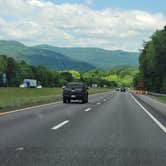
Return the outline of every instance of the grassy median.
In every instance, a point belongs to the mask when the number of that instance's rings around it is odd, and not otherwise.
[[[56,101],[58,101],[62,99],[62,88],[49,88],[35,89],[27,88],[23,89],[19,88],[0,88],[0,109],[14,107],[29,105],[31,104],[44,103]],[[89,91],[90,94],[105,92],[111,90],[107,88],[90,88]]]
[[[160,96],[155,98],[162,102],[166,103],[166,96]]]

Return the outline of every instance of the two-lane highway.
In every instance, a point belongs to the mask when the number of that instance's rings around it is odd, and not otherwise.
[[[32,108],[28,110],[8,114],[0,116],[0,166],[55,166],[109,166],[166,166],[166,134],[150,115],[148,115],[145,108],[137,102],[137,101],[130,93],[110,92],[106,93],[91,95],[88,104],[82,104],[74,103],[70,104],[54,103],[36,108]],[[156,122],[160,122],[159,118]]]

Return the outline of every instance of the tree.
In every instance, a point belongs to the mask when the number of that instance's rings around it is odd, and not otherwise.
[[[19,77],[18,68],[18,64],[13,58],[9,57],[8,59],[7,57],[7,64],[6,71],[8,83],[8,86],[18,86],[20,82]]]
[[[163,30],[157,31],[153,34],[150,41],[145,43],[144,44],[144,49],[143,49],[139,59],[140,66],[139,64],[140,75],[142,76],[142,78],[144,81],[145,88],[148,90],[157,92],[166,93],[166,78],[165,80],[166,76],[166,25]],[[135,78],[135,82],[137,78]]]
[[[69,72],[62,72],[61,71],[60,76],[63,80],[65,80],[66,83],[69,82],[73,81],[73,78],[71,73]]]

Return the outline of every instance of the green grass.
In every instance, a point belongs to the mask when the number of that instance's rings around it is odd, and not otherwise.
[[[25,105],[32,104],[40,102],[47,102],[56,101],[61,99],[62,89],[60,88],[50,88],[34,89],[30,89],[12,88],[0,88],[0,108],[13,107],[17,106],[21,106]]]
[[[15,107],[19,106],[23,106],[31,104],[44,103],[52,102],[54,101],[58,101],[62,99],[62,88],[48,88],[36,89],[32,89],[10,88],[0,88],[0,109],[7,108]],[[89,94],[91,94],[103,92],[110,90],[111,89],[105,88],[90,88],[89,90]]]
[[[166,96],[161,96],[159,97],[155,97],[162,102],[166,103]]]
[[[87,91],[89,91],[89,94],[92,94],[105,92],[112,90],[109,88],[91,88]]]

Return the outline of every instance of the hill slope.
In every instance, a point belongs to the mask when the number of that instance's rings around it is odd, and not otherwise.
[[[43,65],[48,67],[52,69],[61,70],[70,70],[72,69],[80,71],[86,71],[94,68],[94,66],[90,65],[89,64],[85,62],[81,62],[76,60],[71,59],[71,58],[66,56],[61,53],[57,53],[57,52],[45,49],[32,47],[28,47],[16,41],[8,41],[0,40],[0,54],[6,54],[4,55],[10,56],[19,60],[24,60],[30,64],[35,65]]]
[[[137,52],[129,52],[120,50],[110,51],[112,50],[107,50],[96,48],[83,48],[75,47],[77,48],[61,47],[56,47],[48,45],[39,45],[34,47],[37,48],[58,52],[63,54],[73,59],[85,62],[95,66],[98,68],[105,69],[109,69],[118,66],[136,66],[138,65],[138,61],[139,53]]]

